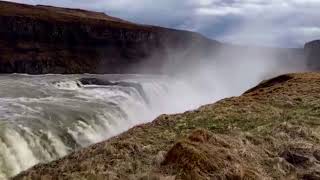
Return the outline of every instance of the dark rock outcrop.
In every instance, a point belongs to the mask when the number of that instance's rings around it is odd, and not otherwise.
[[[82,78],[78,81],[82,84],[79,86],[84,85],[92,85],[109,86],[115,86],[130,87],[135,89],[145,101],[145,102],[149,103],[148,97],[147,96],[143,89],[142,85],[137,83],[131,82],[126,82],[122,81],[112,82],[104,79],[92,78]]]
[[[320,40],[317,40],[306,43],[305,48],[305,52],[307,60],[308,67],[312,69],[313,70],[320,70]]]

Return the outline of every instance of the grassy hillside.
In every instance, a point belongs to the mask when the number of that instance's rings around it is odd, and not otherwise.
[[[285,75],[266,81],[239,97],[234,97],[222,100],[214,104],[203,106],[196,110],[174,115],[162,115],[151,123],[138,126],[118,136],[74,153],[64,158],[48,164],[38,165],[19,175],[13,179],[37,179],[41,177],[47,179],[53,178],[68,179],[184,179],[320,179],[320,73],[302,73]]]

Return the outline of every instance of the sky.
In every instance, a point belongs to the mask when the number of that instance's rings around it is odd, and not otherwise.
[[[302,47],[304,43],[316,39],[320,39],[320,0],[10,0],[8,1],[30,4],[43,4],[63,7],[80,8],[84,9],[104,12],[109,15],[114,16],[137,23],[157,25],[166,27],[194,31],[198,32],[209,38],[217,40],[236,44],[284,47]]]

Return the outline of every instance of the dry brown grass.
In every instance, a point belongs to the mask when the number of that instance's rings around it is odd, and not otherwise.
[[[194,131],[187,139],[176,143],[168,152],[165,159],[162,164],[167,170],[173,174],[179,174],[180,179],[256,179],[260,179],[260,174],[257,166],[252,166],[249,161],[244,161],[239,155],[238,151],[240,148],[244,148],[240,138],[236,138],[223,135],[215,135],[205,130],[200,129]],[[254,149],[251,147],[246,147],[248,152],[254,153]],[[253,156],[251,154],[247,156]]]

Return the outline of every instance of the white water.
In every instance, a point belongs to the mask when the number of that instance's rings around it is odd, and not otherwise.
[[[150,121],[162,113],[170,113],[181,112],[215,100],[222,97],[203,98],[186,82],[165,77],[153,76],[121,75],[46,75],[40,76],[18,75],[1,75],[0,80],[0,179],[6,179],[40,162],[48,162],[63,156],[79,148],[107,139],[124,131],[135,125]],[[78,79],[83,77],[93,77],[112,81],[133,82],[142,86],[143,94],[135,87],[113,86],[79,85]]]

